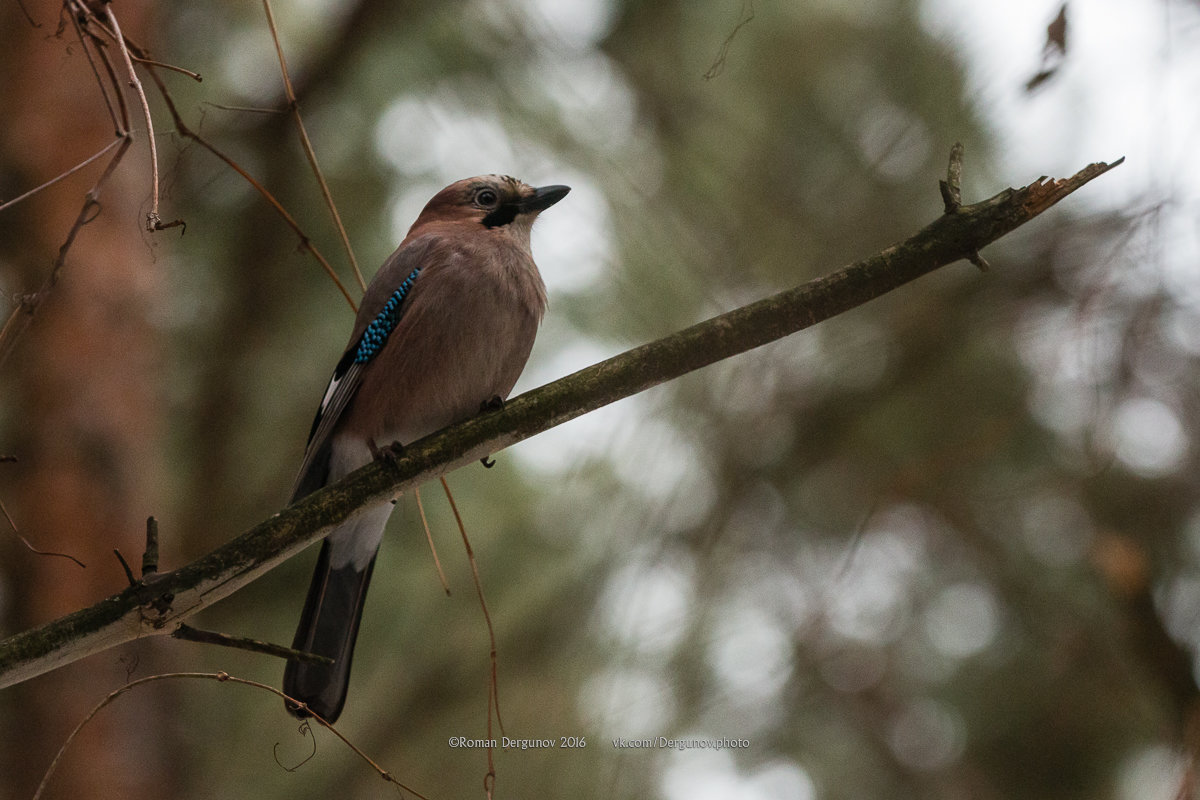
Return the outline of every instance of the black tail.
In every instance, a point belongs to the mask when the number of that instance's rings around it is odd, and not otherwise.
[[[306,704],[314,712],[329,722],[335,721],[342,711],[346,699],[353,653],[367,590],[375,561],[374,557],[361,572],[350,565],[335,569],[330,566],[331,542],[325,541],[322,546],[292,648],[333,658],[334,664],[326,665],[288,661],[285,671],[283,690],[288,696]],[[304,711],[288,703],[288,711],[299,717],[309,716]]]

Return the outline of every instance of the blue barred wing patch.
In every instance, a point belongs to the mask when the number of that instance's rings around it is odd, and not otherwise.
[[[412,271],[388,299],[383,308],[369,324],[362,334],[354,355],[354,363],[365,364],[375,357],[383,347],[399,321],[403,304],[421,270],[419,266]]]

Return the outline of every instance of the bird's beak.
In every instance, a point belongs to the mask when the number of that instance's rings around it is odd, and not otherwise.
[[[521,213],[539,212],[553,205],[565,197],[570,192],[570,187],[563,185],[551,185],[534,189],[533,195],[521,201],[518,207]]]

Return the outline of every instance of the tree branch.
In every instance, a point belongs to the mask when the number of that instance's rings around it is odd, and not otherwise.
[[[714,318],[582,370],[509,401],[502,410],[488,412],[407,445],[396,458],[376,461],[284,510],[211,553],[173,572],[156,574],[95,605],[0,642],[0,687],[12,685],[102,650],[144,636],[172,633],[186,618],[239,589],[313,543],[371,503],[388,500],[423,483],[595,409],[700,368],[783,337],[862,304],[938,268],[962,259],[977,260],[979,250],[1045,211],[1060,200],[1124,161],[1092,164],[1068,179],[1040,179],[1021,189],[1007,189],[979,204],[956,206],[909,239],[823,277]]]

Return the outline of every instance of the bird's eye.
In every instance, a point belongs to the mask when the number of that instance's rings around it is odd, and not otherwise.
[[[475,198],[475,203],[482,208],[494,208],[498,203],[498,195],[495,190],[488,188],[484,188],[477,191]]]

